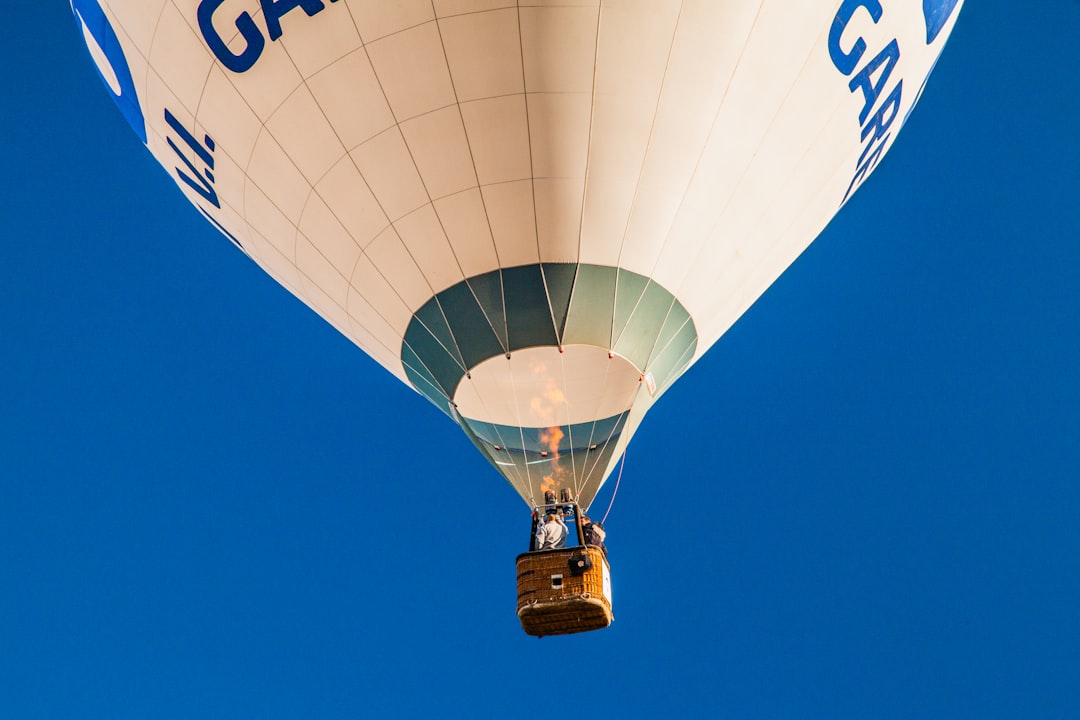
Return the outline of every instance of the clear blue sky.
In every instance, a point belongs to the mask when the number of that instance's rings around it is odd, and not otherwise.
[[[971,0],[917,109],[888,158],[815,244],[659,404],[633,442],[610,522],[616,624],[602,633],[538,640],[522,635],[515,617],[514,557],[526,541],[528,512],[451,423],[284,291],[204,222],[139,143],[102,88],[64,1],[6,4],[0,190],[0,718],[552,717],[587,712],[597,717],[853,718],[1080,718],[1080,91],[1080,5],[1072,0]]]

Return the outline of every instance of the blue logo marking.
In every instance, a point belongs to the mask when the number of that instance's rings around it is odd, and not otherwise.
[[[224,4],[226,0],[201,0],[197,9],[197,20],[207,46],[224,66],[235,73],[244,73],[251,69],[259,59],[265,47],[266,40],[250,13],[243,11],[236,19],[235,28],[245,40],[244,49],[237,55],[225,41],[232,33],[222,36],[214,26],[214,14]],[[281,17],[299,7],[311,18],[326,8],[323,0],[259,0],[263,18],[270,41],[276,41],[282,36]],[[333,4],[339,0],[328,0]]]
[[[859,9],[864,10],[876,25],[885,14],[880,0],[843,0],[830,28],[828,48],[834,65],[844,76],[852,76],[848,86],[852,93],[861,92],[865,102],[858,118],[861,129],[861,141],[865,146],[858,160],[855,173],[841,202],[842,205],[875,167],[883,155],[893,135],[891,127],[897,117],[903,96],[903,78],[898,79],[890,89],[889,84],[893,71],[902,57],[898,39],[894,38],[872,58],[864,63],[861,70],[855,72],[867,53],[868,47],[864,38],[858,37],[852,42],[845,39],[845,32]]]
[[[71,0],[71,6],[88,43],[96,44],[96,48],[90,47],[99,73],[120,111],[143,143],[148,142],[144,116],[137,97],[130,69],[117,36],[97,0]],[[108,64],[107,69],[100,66],[102,61]]]
[[[959,0],[923,0],[923,10],[926,22],[927,34],[927,45],[932,44],[936,39],[954,12]]]
[[[167,137],[168,144],[190,173],[186,172],[178,167],[174,168],[178,177],[182,181],[202,198],[217,208],[221,207],[219,198],[214,185],[215,179],[213,172],[215,163],[213,153],[217,146],[209,135],[204,136],[205,144],[198,141],[175,117],[166,107],[164,114],[166,122],[185,144],[205,166],[201,171],[180,148],[171,137]]]
[[[200,197],[219,210],[222,206],[215,185],[216,180],[214,172],[216,143],[209,135],[204,135],[202,143],[166,108],[164,112],[165,121],[180,140],[184,147],[194,155],[196,161],[191,160],[187,153],[171,136],[166,137],[168,144],[182,163],[186,170],[178,166],[174,167],[177,177]],[[208,210],[198,203],[193,203],[201,213],[235,245],[243,251],[243,246],[236,237],[223,226]],[[201,169],[195,162],[201,161]]]

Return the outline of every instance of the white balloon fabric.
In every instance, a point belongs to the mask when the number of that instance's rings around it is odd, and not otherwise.
[[[884,157],[919,96],[955,22],[962,0],[173,0],[72,0],[72,8],[101,76],[128,122],[196,208],[238,248],[388,370],[420,392],[451,417],[529,505],[547,490],[571,488],[587,505],[608,476],[646,412],[663,392],[721,336],[811,242]]]

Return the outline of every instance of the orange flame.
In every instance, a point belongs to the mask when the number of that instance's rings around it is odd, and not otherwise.
[[[549,473],[544,476],[540,486],[541,492],[545,493],[549,491],[558,492],[563,485],[567,472],[560,461],[560,443],[565,434],[559,425],[559,411],[567,405],[567,399],[554,377],[549,374],[546,363],[536,362],[532,364],[531,371],[535,376],[546,377],[545,388],[530,399],[530,409],[534,415],[544,419],[550,426],[540,431],[539,438],[542,448],[542,455],[548,459]]]
[[[559,461],[559,445],[564,433],[558,425],[541,431],[539,437],[551,458],[550,462],[551,472],[544,477],[540,487],[541,492],[557,491],[561,488],[564,471]]]

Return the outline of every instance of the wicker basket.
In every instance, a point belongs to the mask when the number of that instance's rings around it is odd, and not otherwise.
[[[582,632],[605,628],[613,622],[611,606],[610,570],[603,552],[596,547],[574,548],[527,553],[517,556],[518,617],[526,634],[539,637]],[[579,560],[587,553],[593,566],[580,575],[575,576],[571,571],[571,562]]]

